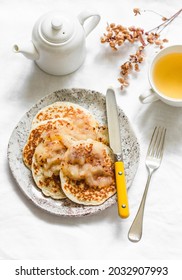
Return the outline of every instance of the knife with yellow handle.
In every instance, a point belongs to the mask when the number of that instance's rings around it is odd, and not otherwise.
[[[115,158],[115,172],[116,184],[117,194],[118,212],[120,217],[123,218],[127,218],[129,215],[129,208],[127,190],[125,175],[124,168],[124,164],[123,159],[121,142],[120,129],[118,114],[117,105],[114,91],[112,88],[108,88],[107,92],[106,93],[106,105],[107,119],[109,138],[109,144],[114,154]]]

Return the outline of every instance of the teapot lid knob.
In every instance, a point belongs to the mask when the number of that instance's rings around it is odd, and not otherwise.
[[[63,24],[63,22],[59,19],[61,18],[55,17],[54,17],[51,22],[52,28],[56,30],[60,30],[62,28]]]
[[[51,13],[43,17],[42,21],[40,21],[39,26],[39,34],[43,40],[47,43],[56,44],[60,44],[65,42],[69,40],[73,35],[75,31],[75,28],[74,23],[71,19],[71,18],[65,16],[61,16],[59,13],[53,14]]]

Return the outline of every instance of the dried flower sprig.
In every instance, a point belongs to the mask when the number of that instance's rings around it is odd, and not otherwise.
[[[121,68],[120,76],[118,79],[121,85],[121,90],[129,85],[129,80],[128,82],[129,74],[133,71],[140,71],[140,65],[144,59],[144,53],[145,47],[149,45],[149,44],[153,44],[162,49],[164,44],[168,42],[167,38],[161,39],[160,34],[164,28],[166,28],[182,11],[182,9],[169,18],[166,17],[154,11],[150,10],[143,10],[143,11],[138,8],[134,8],[133,11],[135,16],[139,15],[143,12],[152,12],[160,16],[163,22],[163,23],[152,29],[146,32],[145,32],[143,28],[137,27],[132,26],[127,28],[121,25],[116,25],[115,23],[107,24],[106,31],[101,38],[101,43],[108,43],[112,50],[115,51],[127,41],[132,44],[138,41],[139,45],[135,54],[130,55],[129,59],[119,67]]]

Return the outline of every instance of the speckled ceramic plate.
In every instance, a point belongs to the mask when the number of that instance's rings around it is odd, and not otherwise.
[[[56,215],[62,216],[77,217],[89,215],[97,213],[107,208],[116,203],[116,195],[113,196],[101,205],[97,206],[85,206],[76,204],[67,199],[63,200],[55,200],[45,197],[35,184],[32,177],[31,172],[24,164],[22,158],[22,150],[27,140],[33,118],[40,109],[57,101],[69,101],[80,105],[89,110],[101,124],[106,124],[105,96],[98,92],[84,89],[62,89],[46,96],[31,108],[22,118],[14,130],[10,138],[8,148],[8,157],[10,168],[20,188],[29,199],[36,205],[42,209]],[[130,125],[127,117],[119,107],[119,112],[120,126],[124,159],[127,185],[129,188],[133,180],[138,166],[139,156],[139,145],[136,137]]]

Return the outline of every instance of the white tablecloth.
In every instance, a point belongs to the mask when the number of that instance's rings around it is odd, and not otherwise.
[[[76,260],[85,259],[89,260],[100,259],[182,259],[182,141],[182,108],[171,107],[159,101],[149,105],[142,105],[137,97],[148,87],[147,69],[148,65],[156,51],[153,46],[146,49],[146,58],[140,72],[131,79],[131,84],[124,92],[120,91],[117,79],[119,74],[119,66],[134,51],[134,47],[123,48],[114,53],[105,45],[100,45],[100,37],[105,30],[106,22],[113,22],[127,26],[133,25],[142,27],[147,30],[161,23],[161,18],[152,13],[146,13],[141,16],[135,17],[132,10],[137,6],[142,9],[154,10],[168,17],[181,8],[180,1],[176,0],[157,1],[153,0],[149,1],[94,0],[90,1],[74,0],[46,0],[36,1],[0,0],[0,41],[0,132],[0,259],[71,259]],[[129,192],[130,210],[131,214],[128,219],[122,220],[118,217],[116,205],[94,216],[82,218],[64,218],[51,215],[40,210],[23,195],[10,172],[7,159],[7,145],[12,131],[25,112],[42,97],[58,89],[75,87],[91,89],[105,93],[107,87],[112,84],[115,88],[118,103],[128,117],[139,141],[141,152],[139,167]],[[87,58],[79,70],[72,74],[62,77],[51,76],[40,70],[32,61],[12,52],[12,45],[17,42],[30,40],[32,27],[38,17],[48,11],[55,9],[74,11],[77,15],[81,10],[95,8],[101,15],[101,20],[98,26],[87,38]],[[164,155],[162,165],[153,176],[147,199],[144,218],[144,230],[142,240],[136,244],[130,242],[126,236],[139,206],[147,178],[147,173],[145,165],[145,157],[150,137],[154,128],[158,124],[164,125],[168,128]],[[177,19],[163,32],[163,36],[169,39],[169,44],[182,44],[182,38],[181,34],[182,16]]]

